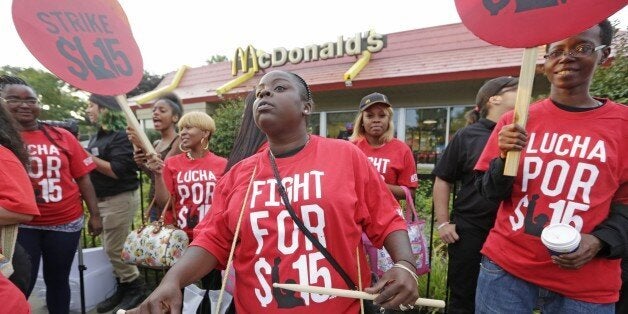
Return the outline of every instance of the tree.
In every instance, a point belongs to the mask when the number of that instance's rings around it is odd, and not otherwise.
[[[616,36],[615,55],[611,65],[607,67],[599,67],[593,78],[592,84],[590,89],[592,94],[596,96],[608,98],[620,103],[628,104],[628,34],[625,32],[621,32]]]
[[[164,75],[158,75],[152,74],[144,70],[142,79],[136,88],[127,93],[127,97],[131,97],[146,93],[155,89],[163,79]]]
[[[211,58],[206,60],[207,64],[212,64],[222,62],[229,61],[227,57],[223,55],[213,55]]]
[[[87,106],[86,97],[80,92],[65,82],[49,72],[42,70],[31,68],[12,67],[7,65],[0,68],[0,74],[16,76],[25,80],[38,93],[42,107],[40,118],[42,120],[61,120],[71,118],[83,121],[84,111]]]
[[[244,103],[242,99],[236,99],[234,100],[228,100],[219,105],[215,112],[211,115],[216,124],[216,131],[212,136],[210,143],[210,150],[219,156],[228,157],[229,154],[233,146],[235,138],[241,124],[242,116],[244,107]]]

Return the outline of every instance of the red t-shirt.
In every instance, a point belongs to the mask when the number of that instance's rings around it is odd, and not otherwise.
[[[0,179],[0,207],[12,212],[38,216],[39,210],[35,201],[35,196],[27,173],[23,166],[12,152],[4,146],[0,145]]]
[[[389,184],[404,186],[411,188],[418,188],[418,176],[416,172],[416,164],[409,146],[394,137],[391,141],[379,147],[374,147],[370,145],[366,139],[360,139],[355,143],[364,153],[375,167],[380,174],[384,177],[384,181]]]
[[[26,314],[31,313],[30,306],[25,297],[23,293],[11,282],[6,278],[0,274],[0,299],[2,303],[2,307],[5,310],[0,310],[1,313],[22,314]]]
[[[193,229],[199,222],[203,220],[212,205],[212,197],[217,181],[221,176],[226,166],[227,160],[212,153],[208,152],[203,158],[192,160],[188,159],[185,153],[179,154],[170,158],[166,159],[163,172],[163,179],[175,205],[176,219],[171,210],[168,210],[164,218],[166,223],[170,223],[174,224],[186,232],[191,240],[193,233]]]
[[[595,258],[577,270],[563,269],[552,263],[549,253],[540,240],[541,229],[551,223],[568,223],[587,235],[609,215],[610,204],[613,197],[622,199],[616,192],[628,179],[628,107],[607,100],[603,107],[583,112],[570,112],[561,110],[547,99],[531,105],[527,124],[528,146],[522,151],[518,172],[513,185],[511,197],[503,201],[498,211],[496,222],[482,250],[484,254],[514,276],[571,298],[594,303],[609,303],[617,301],[620,284],[620,259]],[[503,116],[495,128],[476,166],[477,170],[486,171],[491,160],[499,156],[498,143],[498,133],[504,125],[511,124],[513,120],[513,111]]]
[[[82,200],[79,188],[75,179],[86,175],[96,167],[91,157],[85,151],[73,135],[65,129],[45,126],[49,135],[56,143],[50,141],[41,130],[27,131],[22,131],[21,134],[30,156],[31,167],[29,174],[41,215],[32,220],[28,225],[57,225],[71,222],[83,214]]]
[[[347,289],[346,285],[337,272],[323,256],[306,238],[293,221],[281,201],[266,150],[238,163],[219,181],[214,198],[214,204],[209,216],[195,229],[196,237],[192,245],[203,247],[219,260],[218,268],[225,268],[237,223],[243,204],[245,209],[233,263],[236,275],[236,311],[242,313],[359,313],[359,303],[353,299],[286,291],[272,288],[272,282],[291,283]],[[405,223],[397,212],[399,206],[387,189],[386,185],[362,152],[349,142],[312,136],[310,142],[297,154],[276,160],[282,181],[297,215],[335,258],[357,285],[358,279],[356,256],[358,248],[363,287],[369,287],[370,276],[361,241],[361,235],[364,231],[376,246],[381,247],[388,234],[397,230],[405,230]],[[249,194],[245,197],[253,171],[256,173]]]

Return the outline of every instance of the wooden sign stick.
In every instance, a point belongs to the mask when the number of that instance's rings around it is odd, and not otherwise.
[[[528,116],[528,110],[531,99],[533,85],[536,66],[536,62],[538,55],[538,47],[532,48],[525,48],[520,72],[519,81],[514,112],[514,122],[525,129]],[[507,154],[504,171],[504,175],[513,177],[517,175],[520,156],[520,151],[509,151]]]
[[[127,100],[125,95],[117,95],[115,97],[126,117],[128,126],[135,130],[138,136],[141,143],[142,149],[146,154],[148,156],[157,154],[150,141],[144,132],[139,124],[135,115],[128,104]]]
[[[273,287],[300,292],[328,295],[350,298],[370,300],[374,300],[379,294],[371,294],[360,291],[349,290],[330,288],[311,286],[292,284],[287,284],[273,283]],[[441,300],[418,298],[414,305],[441,308],[445,308],[445,302]]]

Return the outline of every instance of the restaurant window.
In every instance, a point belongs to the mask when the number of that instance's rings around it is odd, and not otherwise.
[[[141,120],[141,124],[142,124],[144,130],[150,129],[154,129],[154,125],[153,120],[152,118],[148,119],[145,119]]]
[[[406,109],[405,134],[405,142],[410,146],[417,164],[419,173],[429,173],[433,168],[440,155],[443,152],[446,142],[447,118],[448,108],[422,108],[420,109]]]
[[[309,117],[309,121],[308,132],[311,134],[319,135],[320,133],[320,113],[311,113]]]
[[[352,131],[353,122],[357,114],[357,111],[351,111],[347,112],[327,112],[327,120],[326,137],[331,138],[343,138],[345,139],[352,134],[348,131]]]
[[[467,121],[466,120],[465,115],[468,111],[473,109],[473,106],[456,106],[450,108],[450,116],[449,137],[448,142],[451,140],[456,132],[467,125]]]

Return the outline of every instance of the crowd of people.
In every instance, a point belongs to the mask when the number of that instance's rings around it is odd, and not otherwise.
[[[86,112],[96,131],[84,148],[70,131],[39,121],[41,110],[36,90],[19,77],[2,76],[0,82],[0,194],[0,226],[19,226],[14,248],[2,247],[2,253],[10,252],[8,265],[1,264],[0,299],[10,301],[16,313],[26,313],[41,261],[46,290],[46,304],[50,313],[69,313],[70,298],[69,273],[84,225],[92,236],[100,236],[117,282],[115,292],[96,306],[99,314],[124,309],[131,313],[179,312],[183,303],[182,288],[200,281],[206,289],[222,289],[222,271],[230,265],[237,276],[229,313],[350,313],[412,309],[419,296],[418,277],[400,201],[412,199],[418,186],[417,165],[409,146],[395,138],[392,106],[386,95],[374,92],[359,100],[357,116],[335,140],[308,134],[309,117],[314,109],[314,97],[305,79],[292,72],[274,71],[265,74],[246,98],[240,127],[228,159],[211,152],[210,141],[217,128],[213,118],[203,112],[185,112],[180,99],[173,93],[162,95],[152,104],[153,124],[160,138],[152,144],[157,154],[147,154],[136,130],[129,128],[115,97],[91,94]],[[550,83],[550,96],[531,105],[525,129],[513,121],[518,78],[501,76],[487,81],[478,91],[474,109],[467,114],[468,125],[456,132],[433,169],[434,228],[449,252],[447,313],[530,313],[535,309],[545,313],[622,313],[628,310],[625,261],[628,233],[628,163],[626,142],[628,107],[608,99],[594,97],[588,92],[594,72],[611,54],[612,25],[606,20],[584,32],[546,45],[544,72]],[[123,263],[119,255],[140,203],[138,170],[150,177],[150,221],[162,219],[186,232],[192,243],[150,294],[137,266]],[[573,226],[580,234],[580,245],[572,252],[551,255],[540,239],[544,227],[557,222]],[[274,282],[356,290],[379,295],[369,304],[355,299],[292,291],[272,286]],[[365,253],[365,242],[387,251],[395,265],[376,278]],[[519,171],[515,177],[504,176],[505,159],[509,151],[521,152]]]

